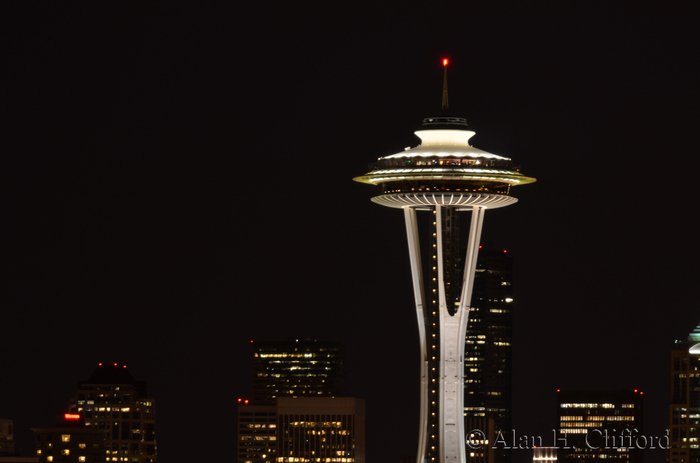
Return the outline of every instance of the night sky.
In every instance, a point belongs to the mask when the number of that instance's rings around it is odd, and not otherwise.
[[[235,461],[235,399],[252,395],[251,340],[280,340],[303,336],[344,343],[349,392],[367,401],[367,462],[394,462],[417,451],[419,373],[418,342],[402,213],[370,203],[373,188],[352,182],[377,158],[419,144],[413,133],[424,117],[440,115],[443,57],[449,57],[450,111],[468,119],[477,148],[513,158],[538,183],[513,189],[518,204],[486,213],[482,242],[507,248],[514,260],[514,420],[518,435],[550,435],[555,423],[555,389],[642,389],[646,398],[646,434],[659,435],[666,426],[670,348],[674,339],[683,338],[700,322],[696,189],[700,34],[689,2],[490,2],[216,2],[124,3],[2,2],[0,37],[3,188],[3,260],[6,273],[0,303],[0,417],[13,419],[19,448],[27,455],[33,448],[30,427],[53,426],[80,381],[88,378],[100,361],[125,363],[157,401],[159,457],[162,462]],[[665,462],[664,452],[651,452],[646,463]],[[517,462],[530,460],[531,452],[518,452]]]

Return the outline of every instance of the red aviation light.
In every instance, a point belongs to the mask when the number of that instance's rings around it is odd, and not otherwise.
[[[64,415],[64,419],[67,420],[78,420],[81,418],[80,414],[69,413],[65,413]]]
[[[445,68],[448,65],[449,61],[447,58],[443,58],[442,63]]]

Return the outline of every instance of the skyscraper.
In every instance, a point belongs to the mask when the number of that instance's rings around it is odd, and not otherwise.
[[[557,391],[558,431],[557,429],[558,461],[564,463],[579,463],[583,461],[618,461],[634,463],[642,463],[641,449],[635,443],[643,431],[643,395],[639,391],[621,390],[617,391]]]
[[[675,341],[671,355],[671,395],[669,415],[669,437],[670,441],[668,459],[669,463],[700,463],[700,325],[698,325],[685,341]]]
[[[154,399],[148,397],[146,381],[136,381],[124,365],[115,364],[99,364],[97,368],[87,380],[79,382],[76,396],[70,402],[70,412],[81,414],[84,418],[85,427],[107,431],[106,444],[109,461],[148,463],[157,463],[155,403]]]
[[[353,180],[377,186],[380,193],[371,200],[380,205],[404,210],[418,323],[421,359],[421,393],[419,437],[417,462],[465,462],[464,383],[464,348],[481,231],[485,209],[503,207],[514,203],[518,200],[510,196],[510,187],[535,182],[533,178],[524,176],[511,164],[511,159],[474,148],[468,142],[475,133],[467,128],[466,119],[444,116],[424,119],[421,129],[414,133],[423,141],[419,146],[381,158],[370,168],[370,172]],[[471,220],[461,275],[457,277],[458,261],[455,257],[455,234],[459,228],[457,216],[463,211],[471,211]],[[426,211],[433,228],[429,252],[424,253],[431,256],[424,271],[418,234],[418,211]],[[444,59],[443,112],[447,111],[446,61]]]
[[[338,342],[321,342],[311,339],[295,339],[282,342],[253,342],[254,364],[253,401],[255,405],[274,404],[277,397],[331,397],[344,395],[344,363],[342,349]]]
[[[512,391],[512,309],[513,305],[512,260],[507,250],[490,246],[484,246],[479,249],[467,331],[465,354],[465,386],[464,413],[467,430],[478,429],[483,431],[489,442],[495,442],[498,432],[505,434],[510,433],[511,425]],[[470,462],[503,463],[510,461],[510,451],[499,447],[485,446],[481,449],[470,449]]]
[[[364,447],[365,425],[364,400],[345,396],[343,354],[339,342],[321,342],[309,339],[296,339],[284,342],[254,342],[254,363],[253,402],[239,400],[238,415],[238,459],[239,463],[322,462],[364,463],[365,455]]]

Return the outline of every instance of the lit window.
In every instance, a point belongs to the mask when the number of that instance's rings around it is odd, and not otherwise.
[[[46,459],[47,457],[47,462],[53,462],[53,456],[47,456]]]
[[[79,456],[78,461],[80,462],[84,462],[86,461],[86,457],[84,456]]]
[[[62,442],[70,442],[70,435],[63,435],[61,436]]]
[[[62,449],[62,452],[61,450],[62,455],[68,455],[70,454],[70,450],[68,449]]]

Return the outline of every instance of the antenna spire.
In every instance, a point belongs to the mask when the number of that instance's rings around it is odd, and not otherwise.
[[[449,109],[448,100],[447,74],[447,66],[449,62],[447,58],[443,58],[442,62],[444,70],[443,88],[442,97],[442,110],[445,111]]]

